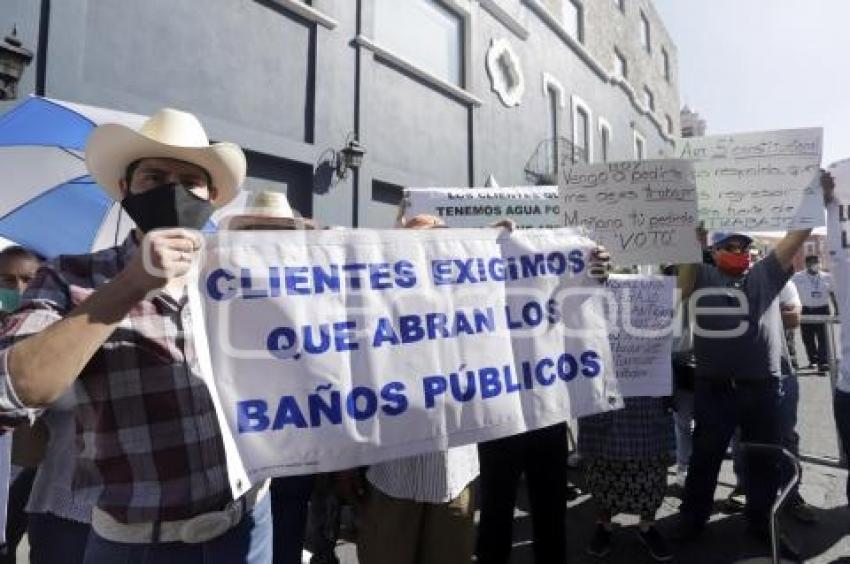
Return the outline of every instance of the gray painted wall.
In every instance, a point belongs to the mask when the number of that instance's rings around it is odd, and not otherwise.
[[[373,0],[313,0],[312,6],[338,22],[334,29],[325,29],[280,7],[272,0],[129,0],[110,2],[91,0],[51,1],[46,90],[47,96],[141,113],[169,105],[197,113],[213,139],[233,141],[260,155],[251,162],[251,189],[287,184],[292,198],[324,224],[351,225],[356,183],[360,226],[391,226],[396,214],[391,205],[371,201],[373,180],[403,186],[459,186],[482,185],[491,172],[503,186],[526,183],[523,167],[547,132],[548,104],[543,85],[543,72],[553,75],[565,88],[566,104],[558,116],[561,134],[572,137],[571,94],[581,97],[591,108],[595,148],[599,146],[598,117],[604,117],[613,128],[612,159],[632,159],[634,127],[647,138],[647,157],[670,153],[671,146],[649,119],[635,107],[623,89],[604,80],[523,0],[497,0],[529,33],[527,40],[515,35],[474,0],[450,0],[466,9],[468,57],[466,90],[481,100],[481,106],[473,106],[356,45],[358,2],[362,9],[361,34],[371,37]],[[627,0],[627,14],[614,13],[613,0],[585,0],[585,47],[603,66],[612,67],[612,41],[630,54],[636,49],[638,9],[649,0]],[[491,88],[485,65],[486,52],[493,38],[507,38],[521,60],[527,90],[520,107],[505,108]],[[19,35],[29,49],[36,50],[40,0],[3,0],[0,33],[18,21]],[[368,151],[359,174],[338,180],[327,167],[332,150],[343,147],[359,112],[360,139]],[[675,49],[650,5],[644,9],[653,16],[654,40],[667,44],[674,73],[673,84],[654,86],[661,121],[668,110],[678,122]],[[659,66],[651,60],[631,64],[636,80],[658,80]],[[35,63],[28,69],[20,92],[34,91]],[[356,74],[359,49],[359,90]]]

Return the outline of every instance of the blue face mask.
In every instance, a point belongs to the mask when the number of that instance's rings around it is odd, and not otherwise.
[[[12,312],[16,310],[20,303],[20,293],[16,290],[5,288],[0,288],[0,311],[8,312]]]

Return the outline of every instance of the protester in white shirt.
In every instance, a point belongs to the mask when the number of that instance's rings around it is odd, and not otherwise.
[[[472,559],[474,544],[474,508],[471,483],[480,474],[476,444],[472,444],[372,465],[366,473],[367,485],[347,492],[357,500],[360,512],[357,546],[358,561],[362,564],[387,564],[406,563],[429,564],[468,564]],[[425,229],[446,226],[438,217],[417,215],[402,223],[405,229]],[[341,479],[350,490],[351,481],[357,481],[356,472],[344,473]]]
[[[806,269],[795,274],[792,278],[797,288],[802,304],[802,315],[830,315],[829,305],[832,292],[832,282],[829,274],[821,272],[819,268],[819,258],[813,255],[805,257]],[[809,368],[817,367],[819,371],[824,372],[828,371],[828,363],[825,325],[806,323],[801,326],[801,334],[809,361]]]

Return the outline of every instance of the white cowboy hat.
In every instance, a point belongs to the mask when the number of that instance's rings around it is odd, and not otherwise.
[[[165,107],[152,115],[137,131],[119,124],[104,124],[97,127],[89,137],[86,147],[86,162],[88,170],[98,184],[104,188],[113,199],[121,200],[120,180],[124,178],[128,165],[143,158],[170,158],[197,165],[209,173],[212,185],[218,190],[218,196],[214,204],[217,208],[226,204],[236,196],[246,176],[246,158],[240,147],[232,143],[216,143],[211,145],[201,124],[193,114]]]
[[[271,229],[279,228],[290,229],[315,229],[315,224],[309,219],[296,217],[284,193],[269,190],[249,193],[244,210],[224,217],[220,223],[223,228],[233,230],[243,229],[247,226],[262,226]]]

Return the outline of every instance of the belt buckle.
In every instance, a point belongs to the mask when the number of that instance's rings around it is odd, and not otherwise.
[[[228,511],[217,511],[199,515],[189,520],[182,525],[180,529],[180,537],[183,542],[191,544],[203,543],[222,535],[232,527],[232,518]]]

